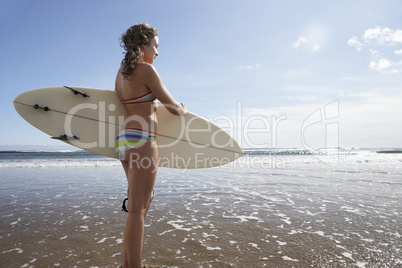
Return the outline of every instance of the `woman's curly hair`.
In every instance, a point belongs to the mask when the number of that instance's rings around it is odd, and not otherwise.
[[[127,30],[126,33],[121,36],[120,40],[120,44],[126,51],[125,56],[121,63],[121,72],[126,80],[130,76],[134,69],[138,61],[143,55],[143,53],[140,48],[141,45],[149,45],[151,41],[154,37],[158,35],[157,29],[153,27],[146,23],[142,23],[140,24],[136,24]]]

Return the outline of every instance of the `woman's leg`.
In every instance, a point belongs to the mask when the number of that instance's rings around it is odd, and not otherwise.
[[[148,142],[139,147],[130,149],[127,153],[127,157],[128,161],[123,164],[125,168],[128,180],[129,189],[128,200],[128,213],[124,236],[124,247],[123,252],[124,264],[124,268],[133,268],[141,267],[142,252],[144,229],[144,219],[150,205],[152,190],[155,184],[157,164],[158,155],[156,145],[154,142]]]
[[[125,243],[123,243],[123,266],[121,267],[128,267],[127,251],[127,247],[126,247]],[[122,160],[121,163],[124,169],[127,179],[128,182],[128,167],[129,169],[128,161]],[[124,240],[122,241],[124,242]]]

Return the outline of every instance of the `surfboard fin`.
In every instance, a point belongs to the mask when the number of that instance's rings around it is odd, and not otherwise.
[[[60,137],[51,137],[52,139],[65,140],[76,140],[80,138],[76,136],[75,135],[71,137],[72,136],[68,136],[65,134],[63,135],[58,136]]]
[[[84,98],[86,97],[90,97],[87,93],[73,88],[67,86],[63,86],[68,89],[69,89],[76,95],[81,94]]]

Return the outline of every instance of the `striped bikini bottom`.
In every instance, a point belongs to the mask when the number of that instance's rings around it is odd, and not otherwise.
[[[156,134],[152,132],[148,132],[143,130],[131,128],[127,128],[120,131],[117,136],[115,142],[115,151],[119,160],[126,160],[125,157],[126,152],[132,148],[137,147],[147,142],[156,142]]]

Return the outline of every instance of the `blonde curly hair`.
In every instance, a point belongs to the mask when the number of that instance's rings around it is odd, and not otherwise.
[[[121,72],[126,80],[130,76],[139,60],[143,56],[143,52],[140,50],[141,45],[149,45],[151,41],[154,37],[158,35],[157,28],[153,27],[146,23],[140,23],[136,24],[128,29],[125,34],[122,34],[120,41],[120,45],[126,50],[124,58],[121,63]]]

